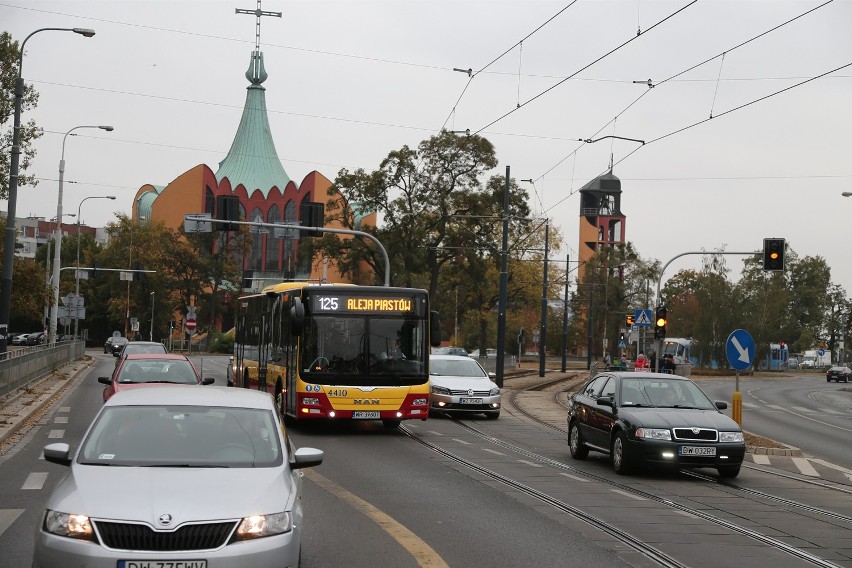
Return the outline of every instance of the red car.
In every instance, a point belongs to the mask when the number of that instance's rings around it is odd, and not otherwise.
[[[98,382],[106,385],[103,391],[103,398],[105,402],[116,393],[126,389],[158,384],[191,384],[206,385],[214,383],[213,377],[202,378],[194,366],[186,356],[179,354],[134,354],[125,356],[111,377],[99,377]]]

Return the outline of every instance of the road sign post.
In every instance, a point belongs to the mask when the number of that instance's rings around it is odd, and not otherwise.
[[[739,388],[739,371],[748,369],[753,364],[755,355],[755,344],[753,339],[748,331],[741,329],[737,329],[730,334],[726,343],[726,352],[727,358],[731,366],[735,369],[736,375],[736,384],[732,402],[732,418],[742,427],[742,400]]]

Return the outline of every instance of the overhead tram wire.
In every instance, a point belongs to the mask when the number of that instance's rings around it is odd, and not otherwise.
[[[651,26],[640,35],[634,36],[629,39],[563,79],[506,113],[489,123],[475,131],[475,135],[479,133],[500,121],[551,91],[560,86],[575,76],[626,46],[638,38],[644,36],[652,30],[698,2],[698,0],[692,0],[690,3],[682,7]]]
[[[834,0],[827,1],[792,18],[758,34],[738,44],[681,71],[652,85],[655,87],[671,81],[715,59],[740,48],[805,16],[833,2]],[[626,112],[652,90],[648,89],[640,95],[594,133],[592,138],[602,132],[608,125]],[[672,135],[706,121],[702,121],[684,128],[647,142],[642,146],[635,148],[625,156],[613,163],[611,168],[622,162],[638,150],[650,143]],[[579,139],[582,143],[545,172],[535,179],[541,179],[578,151],[586,143]],[[577,192],[573,190],[547,210],[548,211],[559,205]],[[764,99],[799,85],[794,85],[763,98]],[[738,109],[732,109],[712,118],[716,118]],[[815,79],[812,77],[798,84],[803,84]]]
[[[467,70],[468,76],[468,81],[465,85],[447,117],[439,130],[439,132],[445,128],[450,119],[456,111],[457,107],[474,78],[513,50],[519,45],[539,31],[569,8],[575,4],[578,0],[574,0],[564,7],[524,37],[480,69],[474,73],[471,68]],[[465,70],[455,68],[454,71],[464,72]]]

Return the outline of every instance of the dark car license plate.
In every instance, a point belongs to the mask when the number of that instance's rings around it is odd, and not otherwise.
[[[686,456],[716,456],[716,448],[711,446],[710,447],[700,446],[679,446],[679,454]]]

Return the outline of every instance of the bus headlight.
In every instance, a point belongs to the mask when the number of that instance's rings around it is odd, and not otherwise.
[[[412,400],[412,405],[415,406],[420,406],[427,405],[429,399],[425,398],[416,398]]]
[[[319,405],[319,399],[315,397],[306,397],[302,399],[302,403],[306,405]]]

